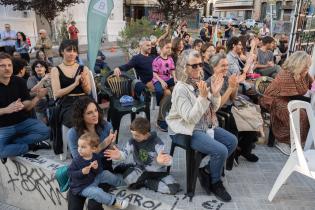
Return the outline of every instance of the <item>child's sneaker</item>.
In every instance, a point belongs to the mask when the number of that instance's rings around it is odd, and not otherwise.
[[[116,197],[116,200],[114,204],[113,205],[114,208],[119,209],[126,209],[128,207],[129,203],[127,200],[117,199]]]
[[[166,122],[167,121],[163,121],[159,120],[157,122],[157,126],[161,131],[166,132],[168,131],[168,126]]]

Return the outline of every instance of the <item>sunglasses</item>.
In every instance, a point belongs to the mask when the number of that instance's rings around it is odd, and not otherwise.
[[[196,64],[187,64],[187,66],[191,66],[193,70],[194,69],[197,69],[199,66],[201,68],[205,65],[202,63],[198,63]]]

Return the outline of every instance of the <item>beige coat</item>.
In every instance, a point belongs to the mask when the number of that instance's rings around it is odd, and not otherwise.
[[[192,135],[195,125],[198,123],[209,107],[211,101],[213,108],[213,110],[216,111],[220,108],[221,96],[215,97],[210,92],[207,98],[202,97],[200,96],[196,97],[195,95],[193,86],[183,82],[179,81],[175,86],[172,95],[172,106],[170,112],[166,119],[167,123],[171,130],[177,133],[188,135]]]
[[[47,37],[43,39],[41,38],[39,38],[36,43],[35,48],[36,50],[40,50],[40,49],[44,48],[44,51],[47,57],[48,58],[53,57],[52,43],[50,39]]]

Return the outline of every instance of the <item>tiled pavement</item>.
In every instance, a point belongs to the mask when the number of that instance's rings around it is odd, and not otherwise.
[[[257,145],[254,151],[260,158],[257,163],[249,163],[240,157],[240,164],[231,171],[227,171],[224,179],[224,184],[232,196],[233,200],[229,203],[220,204],[221,202],[217,201],[213,195],[206,196],[197,180],[196,195],[191,203],[188,199],[184,199],[184,190],[175,196],[164,195],[144,189],[135,192],[145,196],[162,202],[177,209],[202,210],[200,209],[235,210],[311,210],[315,210],[315,182],[312,180],[299,174],[294,173],[288,180],[288,181],[280,190],[271,204],[267,199],[267,197],[276,178],[283,166],[287,158],[275,148],[270,148],[264,145]],[[183,150],[177,149],[174,156],[173,166],[171,172],[182,186],[182,189],[185,189],[185,154]],[[125,116],[122,121],[119,138],[119,145],[123,145],[130,136],[128,127],[130,122],[130,116]],[[158,131],[155,125],[156,114],[157,110],[153,111],[151,120],[152,130],[157,130],[158,134],[166,144],[169,151],[171,141],[167,134],[162,132]],[[57,158],[52,155],[48,155],[47,152],[40,151],[51,158]],[[0,210],[5,209],[13,209],[0,206]]]

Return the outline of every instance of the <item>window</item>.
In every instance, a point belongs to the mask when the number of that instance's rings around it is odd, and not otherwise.
[[[266,18],[267,10],[267,3],[265,2],[264,1],[261,5],[261,18],[259,19],[264,20]]]
[[[279,20],[280,20],[281,16],[282,5],[282,1],[277,1],[276,4],[276,19]]]

